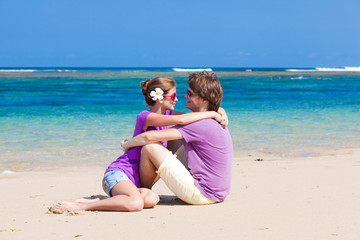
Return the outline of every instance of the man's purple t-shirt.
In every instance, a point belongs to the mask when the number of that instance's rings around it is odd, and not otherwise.
[[[211,199],[219,202],[223,201],[230,191],[232,174],[233,149],[232,140],[228,129],[224,129],[215,119],[205,119],[188,124],[176,127],[183,136],[185,149],[188,157],[188,167],[191,174],[194,178],[195,184],[203,195]]]
[[[116,160],[110,164],[106,171],[107,172],[113,170],[121,171],[125,173],[134,184],[138,187],[140,187],[139,166],[141,151],[142,147],[135,147],[130,149]],[[145,123],[148,116],[151,112],[147,111],[143,111],[137,115],[136,125],[133,136],[134,137],[146,131],[155,130],[162,130],[167,128],[167,126],[157,127],[148,127],[145,131],[144,129]],[[171,115],[171,110],[167,110],[164,115]],[[167,142],[161,142],[166,148]]]

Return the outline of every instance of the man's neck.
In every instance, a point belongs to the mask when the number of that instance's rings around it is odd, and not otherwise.
[[[208,111],[207,107],[200,107],[198,108],[193,110],[193,112],[204,112]]]

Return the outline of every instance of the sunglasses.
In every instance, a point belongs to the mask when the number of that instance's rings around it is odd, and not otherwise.
[[[187,93],[188,97],[192,97],[199,96],[198,94],[195,94],[191,92],[188,90],[187,89]]]
[[[177,92],[172,93],[174,94],[168,95],[162,95],[165,97],[170,97],[172,101],[176,101],[175,100],[177,93]]]

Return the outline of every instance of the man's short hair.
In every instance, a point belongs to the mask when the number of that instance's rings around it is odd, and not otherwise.
[[[213,72],[209,72],[206,71],[199,73],[193,73],[189,75],[189,77],[188,84],[191,89],[202,98],[208,101],[209,103],[208,110],[211,111],[217,111],[219,108],[222,101],[223,93],[222,87],[218,78]]]

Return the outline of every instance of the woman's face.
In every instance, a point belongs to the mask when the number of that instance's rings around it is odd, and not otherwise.
[[[178,100],[177,96],[176,95],[176,87],[175,87],[171,89],[167,92],[167,94],[162,95],[164,96],[163,101],[164,107],[168,110],[174,110],[176,103]],[[175,92],[175,96],[173,95]]]

